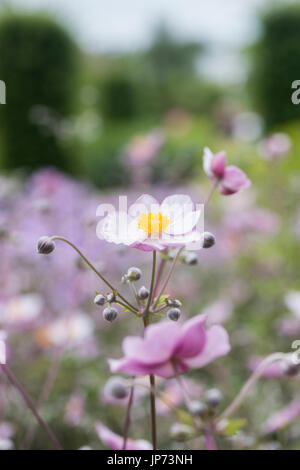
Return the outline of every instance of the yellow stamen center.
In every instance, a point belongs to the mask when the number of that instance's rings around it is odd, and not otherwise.
[[[158,236],[162,234],[166,229],[170,223],[169,217],[164,215],[160,212],[154,213],[150,212],[148,213],[143,213],[139,216],[138,221],[138,227],[144,231],[149,236]]]

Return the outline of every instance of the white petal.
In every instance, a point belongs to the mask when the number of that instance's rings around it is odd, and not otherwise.
[[[203,168],[205,172],[209,177],[213,177],[213,173],[211,170],[212,161],[214,157],[213,152],[212,154],[211,150],[207,147],[204,148],[203,163]]]
[[[171,223],[166,229],[165,231],[167,234],[176,236],[177,235],[182,235],[191,232],[197,223],[200,217],[201,213],[201,211],[193,211],[195,212],[190,212],[174,219]]]

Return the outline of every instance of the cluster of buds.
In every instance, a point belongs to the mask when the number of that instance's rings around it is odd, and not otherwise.
[[[216,388],[213,388],[206,391],[204,395],[204,400],[202,401],[198,400],[194,400],[189,403],[189,412],[194,416],[199,417],[204,420],[208,417],[215,413],[215,411],[218,407],[223,399],[222,394],[220,390]]]
[[[176,299],[168,299],[166,300],[166,304],[168,307],[172,307],[167,311],[167,314],[168,318],[172,321],[178,321],[179,317],[180,319],[181,312],[180,307],[181,309],[182,304],[180,300]]]
[[[117,318],[118,314],[118,310],[110,305],[116,301],[116,296],[114,293],[110,293],[105,296],[101,294],[97,294],[94,299],[94,304],[98,305],[99,306],[104,306],[107,302],[108,306],[103,311],[103,317],[106,321],[111,322],[112,322]]]

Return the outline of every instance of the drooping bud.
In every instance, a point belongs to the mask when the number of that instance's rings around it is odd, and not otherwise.
[[[148,289],[144,286],[142,286],[138,291],[138,297],[143,300],[148,298],[150,293]]]
[[[173,321],[178,321],[179,317],[180,317],[181,313],[180,309],[176,308],[171,308],[167,313],[168,318]]]
[[[120,377],[111,377],[106,383],[104,387],[104,392],[108,395],[112,396],[114,398],[119,399],[123,399],[127,397],[129,392],[129,390],[124,379]]]
[[[182,307],[182,304],[180,300],[176,299],[168,299],[166,302],[168,306],[173,307],[179,308]]]
[[[111,293],[107,295],[106,298],[106,299],[108,303],[112,303],[115,302],[116,298],[115,294],[113,293]]]
[[[179,423],[175,423],[170,427],[170,432],[171,438],[177,441],[183,441],[189,438],[190,438],[193,433],[193,428],[189,426]]]
[[[118,310],[112,307],[108,307],[103,310],[103,317],[106,321],[111,322],[112,322],[117,318],[118,314]]]
[[[47,236],[40,237],[37,244],[37,249],[38,253],[43,254],[49,254],[54,251],[55,247],[55,244],[53,240],[51,240],[51,238]]]
[[[198,258],[196,254],[191,252],[189,252],[185,254],[183,258],[183,262],[188,265],[196,265],[198,262]]]
[[[131,281],[138,281],[141,277],[142,273],[140,269],[135,267],[130,267],[132,268],[129,268],[126,277]]]
[[[205,401],[208,406],[214,408],[218,406],[221,402],[223,397],[221,392],[219,389],[215,388],[211,389],[209,389],[205,394]]]
[[[297,375],[300,370],[300,363],[296,363],[293,359],[293,354],[288,354],[285,360],[280,363],[280,366],[283,372],[286,376],[293,376]]]
[[[202,235],[202,247],[205,248],[209,248],[216,244],[215,236],[212,233],[208,232],[204,232]]]
[[[100,294],[99,294],[95,296],[94,300],[94,304],[101,306],[102,306],[106,303],[106,299],[104,295]]]
[[[189,410],[192,415],[198,416],[202,416],[207,412],[207,408],[205,404],[202,402],[198,400],[193,400],[189,403],[188,408]]]

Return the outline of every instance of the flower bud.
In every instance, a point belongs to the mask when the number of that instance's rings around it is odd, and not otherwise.
[[[103,317],[106,321],[111,322],[112,322],[117,318],[118,314],[118,310],[112,307],[108,307],[103,310]]]
[[[43,236],[38,240],[37,249],[38,253],[43,254],[50,254],[55,248],[55,244],[53,240],[51,240],[51,238],[47,236]]]
[[[281,369],[286,376],[294,376],[299,372],[300,368],[300,363],[295,363],[293,360],[292,354],[291,354],[287,356],[286,360],[282,361],[280,364]]]
[[[192,415],[198,416],[202,416],[207,412],[207,408],[205,404],[202,402],[198,400],[194,400],[190,402],[188,407],[189,411]]]
[[[212,233],[208,232],[204,232],[202,235],[202,247],[205,248],[209,248],[216,244],[215,236]]]
[[[120,377],[111,377],[106,383],[104,387],[104,392],[114,398],[119,399],[123,399],[127,397],[129,392],[128,388],[124,379]]]
[[[99,294],[95,296],[94,300],[94,304],[101,306],[102,306],[106,303],[106,299],[104,295],[100,294]]]
[[[170,428],[170,432],[171,438],[177,441],[183,441],[189,438],[190,438],[193,433],[193,428],[189,426],[182,424],[178,423],[174,423]]]
[[[171,300],[173,299],[168,299],[166,302],[168,306],[173,307],[179,308],[183,305],[182,304],[178,299]]]
[[[214,389],[209,389],[205,394],[205,401],[208,406],[214,408],[218,406],[221,402],[223,397],[221,392],[219,389],[213,388]]]
[[[136,281],[140,279],[142,274],[141,270],[140,269],[135,267],[130,267],[132,268],[129,268],[126,277],[131,281]]]
[[[107,295],[106,298],[106,299],[108,303],[112,303],[115,302],[116,298],[115,294],[113,293],[111,293]]]
[[[184,255],[183,262],[188,265],[196,265],[198,262],[198,258],[196,254],[191,252],[189,252]]]
[[[138,291],[138,297],[143,300],[148,298],[150,293],[148,289],[144,286],[142,286]]]
[[[176,308],[171,308],[167,313],[168,318],[173,321],[178,321],[179,317],[180,317],[181,313],[180,309]]]

